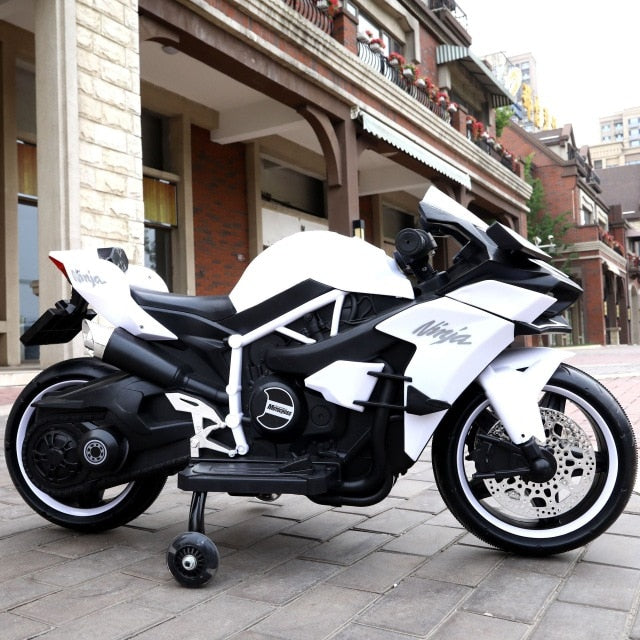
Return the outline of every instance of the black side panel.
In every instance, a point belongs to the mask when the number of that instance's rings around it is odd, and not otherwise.
[[[337,360],[367,361],[377,356],[383,351],[398,342],[397,338],[377,331],[374,327],[391,314],[387,314],[383,316],[378,316],[352,329],[348,330],[328,339],[314,344],[289,347],[273,347],[265,352],[265,364],[272,370],[291,374],[308,376]],[[399,309],[395,309],[393,313],[398,313]]]
[[[39,419],[45,419],[49,413],[71,419],[75,416],[81,421],[84,416],[102,413],[108,423],[120,430],[130,443],[133,449],[149,449],[172,442],[190,437],[193,433],[193,425],[189,414],[174,411],[161,388],[139,378],[118,372],[113,375],[95,381],[61,394],[50,394],[36,403]]]
[[[243,334],[299,306],[334,289],[316,281],[310,279],[296,285],[273,297],[257,305],[239,313],[225,320],[225,326],[237,333]]]

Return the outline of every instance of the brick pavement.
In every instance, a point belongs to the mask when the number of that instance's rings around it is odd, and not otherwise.
[[[281,639],[392,640],[419,638],[455,640],[479,637],[489,640],[543,640],[640,638],[640,495],[633,496],[624,514],[606,533],[585,548],[545,559],[522,558],[491,549],[461,528],[446,509],[436,490],[428,458],[420,461],[396,485],[390,497],[374,507],[331,509],[291,495],[270,503],[218,494],[209,497],[206,513],[207,532],[216,542],[222,555],[219,573],[205,588],[192,590],[179,587],[170,576],[163,559],[170,540],[185,529],[190,496],[176,489],[172,478],[153,507],[130,525],[99,535],[79,535],[46,523],[25,506],[10,483],[3,459],[0,463],[0,632],[3,640],[34,638],[75,640],[93,637],[105,640],[136,638],[141,640],[238,638],[244,640]],[[573,363],[599,376],[616,395],[637,425],[640,420],[635,388],[640,382],[640,347],[577,350]],[[19,388],[0,389],[0,412],[5,411]]]

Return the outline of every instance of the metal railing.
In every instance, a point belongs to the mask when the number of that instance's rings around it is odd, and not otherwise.
[[[318,8],[317,4],[317,0],[284,0],[285,3],[291,7],[316,26],[325,32],[331,34],[333,30],[333,20],[328,13]]]
[[[416,85],[414,77],[406,77],[403,73],[400,66],[395,66],[391,64],[386,56],[381,52],[373,51],[368,43],[364,42],[358,41],[358,55],[365,63],[383,75],[391,82],[402,89],[444,121],[450,124],[451,118],[450,114],[446,109],[432,100],[426,90]]]

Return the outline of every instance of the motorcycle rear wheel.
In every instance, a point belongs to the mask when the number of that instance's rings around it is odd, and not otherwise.
[[[32,427],[35,410],[32,404],[49,393],[68,390],[113,373],[114,369],[98,360],[87,358],[79,358],[62,362],[43,371],[27,385],[15,402],[8,418],[5,430],[5,456],[8,470],[14,485],[25,501],[35,512],[56,525],[83,532],[99,532],[123,525],[139,516],[154,502],[164,487],[166,476],[162,475],[147,477],[104,491],[88,493],[64,501],[48,494],[33,483],[26,472],[23,461],[22,450],[28,430]]]
[[[469,389],[456,403],[434,437],[432,456],[435,477],[442,496],[449,509],[465,528],[482,540],[504,550],[527,555],[541,556],[563,552],[582,546],[604,532],[622,512],[634,488],[637,464],[637,454],[634,432],[624,411],[606,388],[582,371],[562,364],[544,388],[539,403],[547,440],[544,445],[552,450],[557,464],[556,474],[548,482],[536,483],[520,476],[500,480],[472,478],[477,469],[469,454],[480,445],[479,433],[506,439],[506,434],[480,387]]]

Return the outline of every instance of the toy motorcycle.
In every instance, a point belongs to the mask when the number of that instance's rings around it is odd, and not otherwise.
[[[432,186],[420,204],[420,227],[399,232],[394,259],[362,240],[322,231],[293,234],[268,248],[253,261],[228,296],[173,295],[153,272],[129,264],[122,250],[54,251],[49,256],[72,285],[71,297],[50,308],[21,338],[25,345],[68,342],[81,332],[92,357],[72,359],[43,370],[21,393],[8,418],[5,440],[7,466],[16,488],[35,511],[55,524],[82,531],[99,531],[128,523],[148,508],[160,493],[168,475],[178,474],[178,487],[193,494],[187,530],[172,542],[166,555],[170,570],[180,583],[194,587],[208,582],[218,566],[217,548],[204,533],[204,507],[208,491],[269,498],[275,494],[301,494],[322,505],[371,505],[386,497],[397,478],[414,464],[430,441],[436,483],[449,509],[468,530],[489,544],[521,554],[546,555],[579,547],[602,533],[621,513],[633,489],[637,465],[634,433],[621,407],[604,387],[586,374],[561,362],[567,352],[513,346],[517,336],[571,331],[561,314],[580,296],[581,287],[548,263],[548,255],[500,223],[488,225]],[[438,272],[430,265],[435,236],[451,235],[462,247],[447,270]]]

